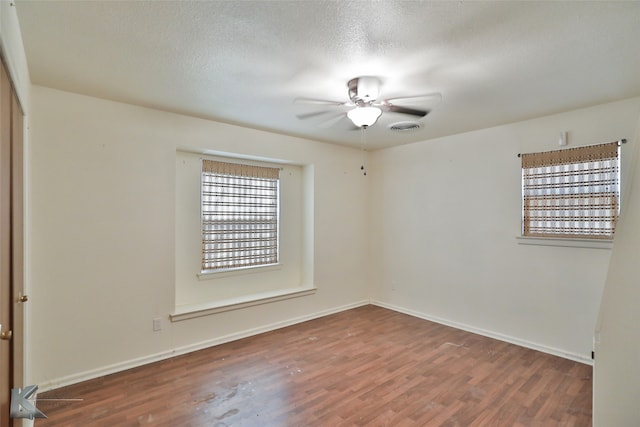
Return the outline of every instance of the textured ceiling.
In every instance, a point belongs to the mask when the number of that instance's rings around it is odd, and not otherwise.
[[[414,118],[387,112],[366,131],[367,149],[376,149],[508,123],[640,95],[640,2],[453,2],[363,1],[18,1],[16,5],[31,76],[34,84],[246,126],[358,147],[362,132],[351,130],[347,118],[326,123],[327,114],[300,121],[296,116],[319,109],[293,103],[299,97],[347,101],[347,80],[362,75],[378,75],[383,82],[381,98],[390,98],[440,92],[443,100],[422,120],[418,131],[399,133],[387,129],[390,124]]]

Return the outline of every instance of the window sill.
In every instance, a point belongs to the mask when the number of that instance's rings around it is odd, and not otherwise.
[[[175,322],[214,314],[228,311],[246,308],[253,306],[285,300],[293,298],[315,294],[318,288],[312,287],[300,287],[249,295],[210,303],[185,305],[176,307],[174,313],[169,315],[171,322]]]
[[[516,236],[517,243],[523,245],[551,246],[562,247],[590,248],[595,249],[605,249],[610,250],[613,246],[613,240],[585,239],[552,238]]]

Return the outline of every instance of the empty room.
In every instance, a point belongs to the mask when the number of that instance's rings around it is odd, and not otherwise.
[[[628,427],[640,425],[640,291],[636,266],[640,263],[640,55],[640,2],[292,1],[13,1],[0,1],[0,164],[0,257],[0,426],[573,426]]]

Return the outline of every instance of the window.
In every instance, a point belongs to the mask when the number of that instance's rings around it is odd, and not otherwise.
[[[522,154],[522,177],[523,209],[522,236],[597,239],[613,239],[620,203],[620,167],[619,142],[608,143],[547,152]]]
[[[266,167],[222,162],[203,159],[201,181],[201,215],[202,247],[201,268],[202,272],[213,272],[277,264],[279,260],[279,169]]]

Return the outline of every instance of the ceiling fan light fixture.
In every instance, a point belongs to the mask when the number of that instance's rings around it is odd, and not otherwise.
[[[382,111],[380,108],[369,106],[363,107],[358,107],[351,110],[347,113],[348,118],[352,121],[355,126],[360,127],[367,127],[372,125],[375,123],[382,113]]]

